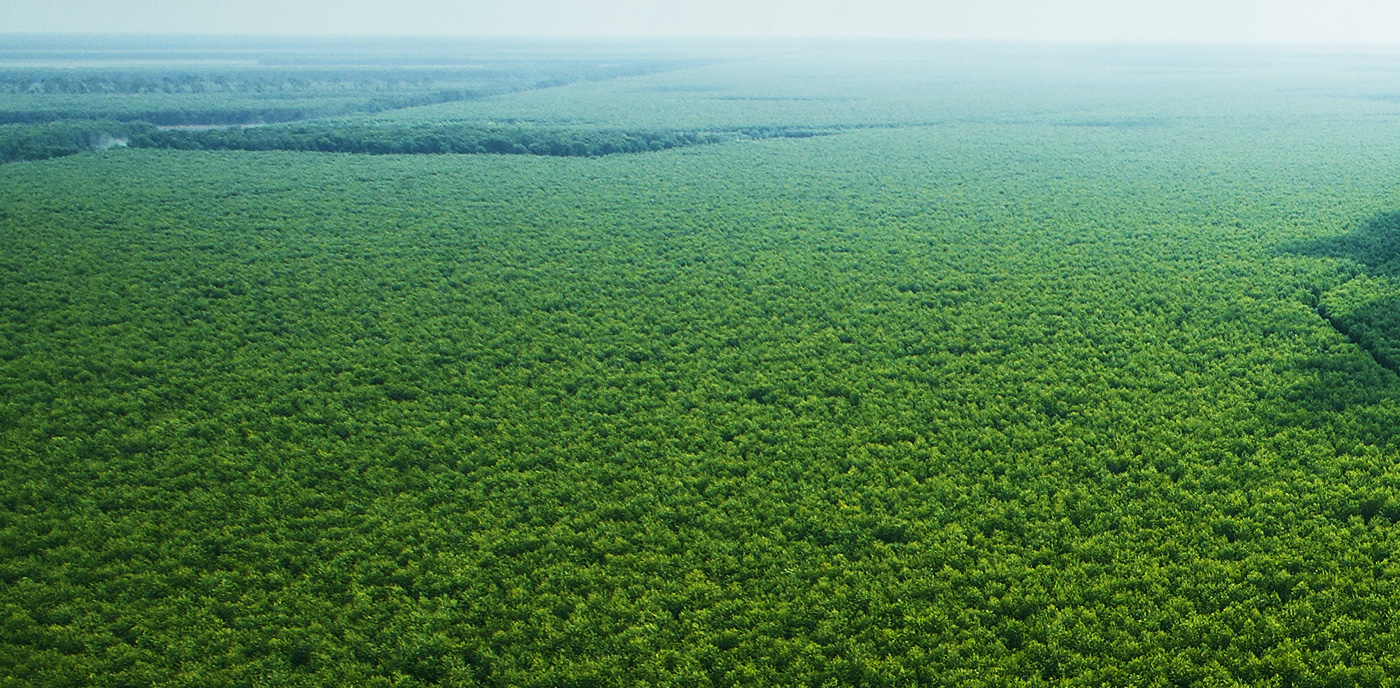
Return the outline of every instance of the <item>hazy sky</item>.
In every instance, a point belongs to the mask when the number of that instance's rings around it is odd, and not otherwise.
[[[1400,2],[1373,0],[857,0],[708,0],[699,3],[676,0],[400,0],[396,2],[361,0],[0,0],[0,32],[54,32],[453,35],[476,36],[681,36],[1014,39],[1065,41],[1168,41],[1400,43]]]

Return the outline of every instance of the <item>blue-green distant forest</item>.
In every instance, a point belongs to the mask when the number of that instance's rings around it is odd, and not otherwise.
[[[1391,686],[1400,675],[1400,53],[1246,48],[883,43],[649,43],[0,37],[0,687],[468,686]]]

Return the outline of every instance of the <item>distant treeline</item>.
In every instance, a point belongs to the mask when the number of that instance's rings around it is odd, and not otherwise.
[[[635,153],[743,139],[800,138],[829,134],[835,131],[802,127],[752,127],[724,130],[634,130],[577,128],[523,124],[486,125],[467,123],[407,125],[325,122],[192,130],[159,128],[148,122],[123,122],[112,120],[74,120],[30,125],[16,124],[0,125],[0,162],[47,159],[118,145],[133,147],[190,150],[299,151],[368,154],[516,154],[577,157],[593,157],[621,153]]]
[[[48,73],[12,74],[0,76],[0,93],[18,94],[163,94],[228,93],[247,94],[298,93],[355,90],[397,90],[420,89],[431,86],[429,80],[422,78],[411,80],[320,78],[304,76],[234,76],[181,74],[165,75],[120,73],[114,74],[96,74],[86,73],[75,75]]]
[[[822,130],[790,127],[755,127],[725,131],[660,129],[654,130],[588,129],[526,125],[491,125],[452,123],[414,126],[332,123],[312,123],[278,126],[200,130],[149,130],[131,138],[130,146],[190,150],[306,151],[375,154],[523,154],[553,156],[594,157],[618,153],[634,153],[719,142],[740,138],[800,138],[830,133]]]
[[[586,62],[562,63],[544,68],[514,63],[431,68],[374,68],[297,66],[286,70],[266,70],[247,73],[152,73],[102,70],[62,71],[50,69],[0,71],[0,94],[29,95],[140,95],[163,94],[309,95],[345,93],[426,91],[471,82],[491,85],[498,92],[557,86],[582,81],[593,81],[644,74],[691,64],[677,61],[638,61],[602,65]]]
[[[37,124],[64,120],[105,119],[132,122],[145,122],[160,126],[203,125],[223,125],[289,122],[351,114],[366,114],[398,109],[481,98],[490,93],[469,89],[443,89],[438,91],[380,96],[358,101],[315,99],[292,104],[282,103],[250,103],[212,107],[187,106],[175,108],[159,108],[132,110],[99,111],[88,108],[62,107],[43,109],[0,111],[0,124]]]
[[[480,98],[493,95],[650,73],[692,64],[684,61],[656,60],[624,60],[602,64],[586,60],[540,65],[506,61],[467,65],[351,67],[298,64],[282,69],[197,74],[138,71],[37,69],[0,69],[0,124],[53,122],[62,120],[95,119],[149,122],[160,126],[277,123],[374,112]]]

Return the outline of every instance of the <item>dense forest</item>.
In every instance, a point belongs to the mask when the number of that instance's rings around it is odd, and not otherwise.
[[[1400,105],[1380,97],[1400,70],[1393,56],[1153,49],[834,46],[656,57],[573,51],[574,78],[459,100],[259,127],[174,130],[122,117],[99,98],[85,118],[2,129],[0,215],[0,686],[1387,686],[1400,679],[1393,612],[1400,601],[1400,187]],[[225,100],[234,112],[248,93],[128,89],[121,113]],[[146,83],[106,66],[0,69],[0,84],[55,70],[66,83]],[[453,44],[430,53],[510,55],[517,73],[557,70],[556,53]],[[73,87],[23,93],[25,111],[61,110],[97,93]],[[177,61],[161,69],[217,84],[217,70]]]

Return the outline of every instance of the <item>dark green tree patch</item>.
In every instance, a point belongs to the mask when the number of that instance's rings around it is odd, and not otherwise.
[[[127,146],[132,138],[154,130],[150,125],[139,123],[127,123],[112,121],[84,121],[55,122],[38,125],[0,125],[0,163],[42,160],[85,152]]]
[[[524,154],[563,157],[595,157],[623,153],[639,153],[746,138],[802,138],[830,133],[806,128],[766,127],[726,131],[680,130],[627,130],[557,127],[524,124],[510,125],[484,125],[468,123],[450,123],[423,125],[358,124],[349,122],[327,122],[276,126],[238,127],[203,130],[150,130],[132,138],[131,147],[195,150],[302,151],[373,154]]]

